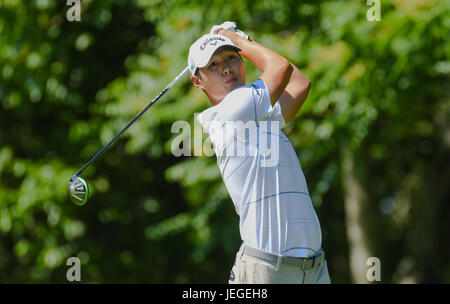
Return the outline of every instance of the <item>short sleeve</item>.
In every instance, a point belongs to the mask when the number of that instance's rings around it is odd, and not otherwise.
[[[258,121],[263,121],[270,120],[279,122],[279,127],[282,128],[286,125],[284,118],[281,111],[281,107],[278,100],[273,107],[271,101],[270,94],[263,80],[258,80],[250,85],[254,88],[256,94],[255,99],[256,106],[257,112],[257,117]]]
[[[229,93],[221,103],[215,106],[218,113],[218,118],[220,117],[222,121],[244,121],[242,122],[255,121],[256,124],[260,121],[278,121],[280,129],[285,126],[285,121],[282,115],[281,108],[279,102],[272,106],[270,100],[270,94],[265,84],[262,80],[258,80],[255,82],[250,84],[236,89]]]

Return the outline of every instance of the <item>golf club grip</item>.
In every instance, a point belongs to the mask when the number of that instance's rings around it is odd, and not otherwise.
[[[74,176],[78,176],[88,167],[111,145],[140,117],[155,103],[174,85],[175,85],[184,74],[189,71],[189,67],[187,67],[158,94],[149,104],[130,121],[113,139],[100,150],[87,162],[85,166],[78,171]]]

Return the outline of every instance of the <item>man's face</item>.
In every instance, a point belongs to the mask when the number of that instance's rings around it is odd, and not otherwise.
[[[243,85],[245,85],[245,69],[241,58],[235,50],[223,48],[225,49],[219,49],[211,58],[207,65],[203,68],[198,68],[198,76],[191,76],[191,80],[195,86],[203,90],[207,95],[213,105],[220,103],[227,94],[234,89]]]

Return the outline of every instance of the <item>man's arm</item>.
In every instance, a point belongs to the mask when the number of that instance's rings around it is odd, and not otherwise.
[[[304,103],[309,93],[311,83],[309,79],[305,77],[296,66],[291,63],[293,70],[291,77],[287,86],[285,90],[282,94],[279,100],[283,117],[285,119],[286,125],[296,115]]]
[[[286,124],[295,116],[308,96],[310,87],[310,81],[302,74],[298,68],[282,56],[271,50],[253,41],[249,41],[233,31],[221,30],[217,33],[226,36],[232,40],[234,44],[243,51],[239,53],[248,59],[258,67],[262,72],[260,79],[264,81],[269,91],[271,98],[271,104],[273,105],[279,100],[283,117],[285,120]]]
[[[255,42],[246,39],[234,32],[226,30],[220,30],[218,34],[226,36],[232,40],[234,44],[242,50],[240,54],[245,57],[257,66],[257,67],[262,73],[259,79],[263,80],[267,87],[271,98],[271,104],[274,105],[281,96],[289,82],[293,68],[289,61],[275,52]]]

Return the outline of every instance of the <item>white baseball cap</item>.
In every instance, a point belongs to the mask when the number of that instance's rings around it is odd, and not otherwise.
[[[216,34],[206,34],[200,38],[195,42],[191,46],[189,52],[188,60],[188,64],[191,74],[194,75],[197,69],[197,68],[201,68],[206,66],[213,55],[218,48],[225,46],[230,46],[234,48],[238,51],[242,51],[227,37],[222,35]]]

